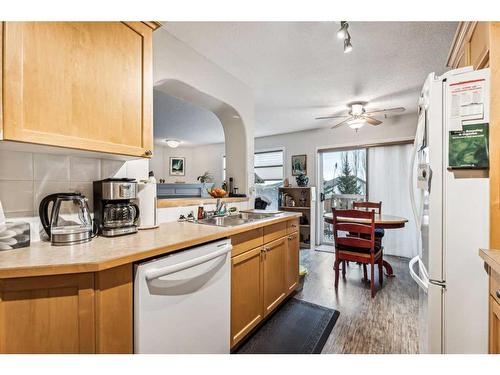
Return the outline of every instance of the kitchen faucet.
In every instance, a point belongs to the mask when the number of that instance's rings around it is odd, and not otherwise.
[[[214,214],[216,216],[225,216],[227,212],[227,204],[223,202],[222,202],[220,198],[217,198],[215,211]]]

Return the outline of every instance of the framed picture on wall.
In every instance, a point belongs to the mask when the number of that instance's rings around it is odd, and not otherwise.
[[[305,155],[293,155],[292,158],[292,176],[297,176],[301,174],[307,174],[307,155],[303,154]]]
[[[170,157],[170,170],[169,174],[175,176],[184,176],[185,174],[185,158],[183,157]]]

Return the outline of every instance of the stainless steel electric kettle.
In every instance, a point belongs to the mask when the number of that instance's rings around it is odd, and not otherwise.
[[[94,235],[93,224],[88,205],[88,201],[86,197],[80,193],[57,193],[46,196],[41,202],[39,208],[39,216],[44,229],[49,237],[52,244],[58,246],[82,243],[90,241]],[[48,208],[52,202],[51,209]]]

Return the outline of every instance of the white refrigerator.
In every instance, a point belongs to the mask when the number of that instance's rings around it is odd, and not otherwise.
[[[487,276],[478,253],[478,248],[488,248],[489,238],[489,185],[487,170],[448,170],[448,142],[450,130],[459,130],[464,124],[489,123],[489,69],[475,71],[470,67],[450,71],[442,76],[429,75],[422,90],[419,102],[419,117],[410,172],[410,197],[418,229],[419,254],[409,262],[410,274],[419,287],[419,336],[421,353],[487,353],[488,335],[488,285]]]

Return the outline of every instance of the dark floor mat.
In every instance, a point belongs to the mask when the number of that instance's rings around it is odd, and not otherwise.
[[[297,299],[292,298],[276,312],[250,337],[236,350],[235,354],[311,354],[320,353],[326,341],[336,322],[339,315],[338,311]]]

